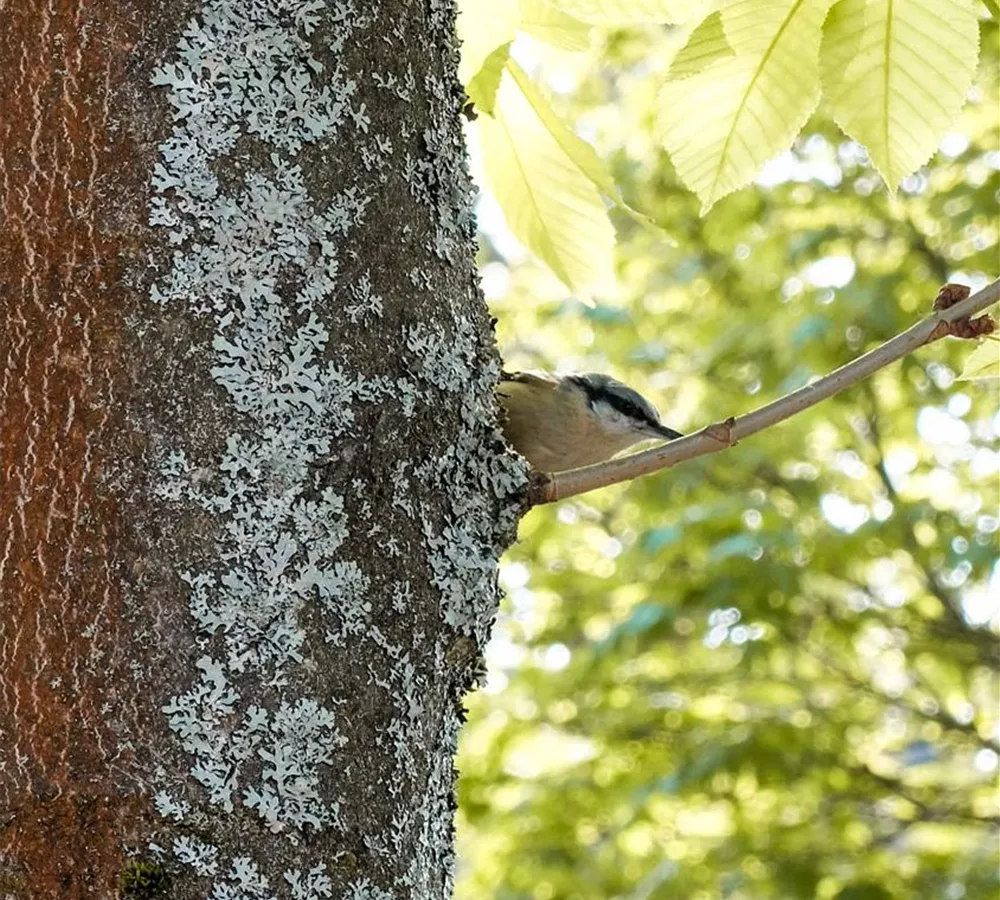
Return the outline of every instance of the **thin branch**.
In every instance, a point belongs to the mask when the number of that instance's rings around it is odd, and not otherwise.
[[[898,492],[888,470],[880,426],[879,401],[869,383],[866,387],[867,399],[871,411],[865,424],[867,430],[858,429],[859,435],[868,444],[875,456],[873,467],[878,476],[889,499],[899,514],[897,520],[901,533],[901,543],[922,576],[929,593],[937,599],[944,611],[947,622],[955,633],[968,640],[980,663],[996,669],[1000,660],[1000,642],[994,634],[987,630],[978,628],[970,623],[963,613],[961,603],[956,593],[949,589],[932,566],[914,531],[914,517],[909,503],[902,498]]]
[[[710,425],[698,433],[640,453],[591,466],[559,473],[536,473],[530,491],[530,499],[535,505],[556,501],[665,469],[692,458],[718,452],[749,436],[772,426],[862,381],[881,369],[924,345],[949,335],[968,337],[986,333],[991,329],[972,317],[1000,300],[1000,280],[996,280],[976,293],[944,309],[940,309],[885,343],[824,377],[746,415]],[[944,286],[938,299],[945,297],[950,286]],[[983,326],[977,333],[976,324]]]
[[[900,706],[916,717],[937,723],[943,728],[963,735],[981,747],[1000,754],[1000,741],[982,737],[975,722],[963,722],[952,716],[941,702],[935,701],[938,707],[935,712],[921,707],[919,699],[903,694],[896,696],[884,692],[869,680],[856,674],[806,637],[811,624],[807,621],[804,628],[797,632],[788,627],[783,627],[776,622],[772,623],[789,646],[797,646],[827,669],[837,675],[847,686],[891,706]]]
[[[868,441],[876,455],[875,470],[894,508],[900,512],[903,544],[915,564],[923,574],[927,589],[940,603],[951,622],[963,630],[967,630],[968,625],[962,614],[960,602],[945,587],[919,551],[919,545],[907,507],[897,491],[887,467],[879,422],[878,403],[877,398],[869,385],[868,398],[873,410],[867,421],[868,434],[860,436]]]

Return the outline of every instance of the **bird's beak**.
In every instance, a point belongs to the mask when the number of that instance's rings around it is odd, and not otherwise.
[[[683,434],[661,424],[650,424],[649,429],[653,434],[654,436],[663,438],[669,440],[680,438],[685,436]]]

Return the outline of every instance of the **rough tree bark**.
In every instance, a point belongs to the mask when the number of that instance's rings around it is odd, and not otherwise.
[[[525,472],[496,437],[492,390],[499,370],[488,317],[475,283],[470,192],[462,143],[452,0],[0,0],[0,810],[0,897],[348,898],[445,898],[451,893],[454,748],[463,694],[474,680],[495,606],[494,565],[516,522]]]

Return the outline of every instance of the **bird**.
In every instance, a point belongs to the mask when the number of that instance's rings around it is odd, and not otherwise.
[[[602,462],[634,444],[653,439],[668,440],[684,437],[681,433],[662,424],[654,406],[636,391],[609,375],[594,372],[563,375],[539,371],[505,372],[501,376],[497,394],[504,413],[502,429],[507,441],[539,472],[558,472]]]

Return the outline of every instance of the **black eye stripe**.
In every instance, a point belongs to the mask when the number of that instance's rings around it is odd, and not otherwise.
[[[649,421],[650,417],[648,413],[630,399],[609,392],[603,394],[598,398],[599,402],[603,402],[610,406],[621,414],[629,418],[644,421]],[[591,406],[595,402],[591,399]]]
[[[659,424],[658,416],[654,413],[645,409],[630,398],[621,394],[613,386],[596,384],[587,375],[570,375],[567,379],[586,393],[588,405],[593,409],[597,403],[606,403],[624,416],[647,423]]]
[[[608,399],[611,406],[627,417],[643,421],[648,421],[650,416],[636,404],[628,399],[620,397],[615,394],[609,394]]]

